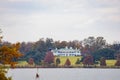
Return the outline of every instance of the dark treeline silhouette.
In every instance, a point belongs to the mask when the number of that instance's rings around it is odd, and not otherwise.
[[[19,60],[25,60],[29,62],[30,57],[31,58],[35,60],[33,61],[37,64],[40,64],[41,61],[44,60],[45,55],[49,48],[53,49],[58,48],[65,48],[66,46],[71,47],[75,49],[76,48],[80,49],[83,57],[84,58],[86,54],[89,55],[91,55],[93,58],[94,62],[101,59],[101,57],[104,57],[106,59],[115,59],[116,55],[119,53],[120,49],[120,43],[116,42],[112,44],[108,44],[104,38],[104,37],[89,37],[81,41],[77,40],[69,41],[55,41],[51,38],[45,38],[47,39],[42,38],[35,42],[22,42],[20,43],[21,47],[20,48],[20,52],[24,54],[24,56]],[[7,42],[2,42],[2,45],[11,45],[11,43]]]

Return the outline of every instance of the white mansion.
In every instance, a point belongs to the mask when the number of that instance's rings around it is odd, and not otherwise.
[[[80,50],[76,48],[77,49],[73,49],[71,46],[70,48],[66,47],[66,48],[57,49],[57,47],[54,51],[53,49],[52,51],[55,56],[80,56],[81,54]]]

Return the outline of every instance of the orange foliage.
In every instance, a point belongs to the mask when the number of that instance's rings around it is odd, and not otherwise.
[[[0,47],[0,63],[5,64],[10,64],[12,68],[13,67],[14,67],[16,63],[15,60],[22,56],[23,55],[19,52],[20,44],[21,43],[15,43],[17,44],[13,44],[10,46],[4,46]]]

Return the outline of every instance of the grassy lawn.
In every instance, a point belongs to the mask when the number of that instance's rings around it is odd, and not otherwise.
[[[55,58],[56,61],[56,58],[60,58],[61,63],[60,64],[61,66],[65,64],[67,58],[69,58],[70,61],[72,66],[82,66],[82,63],[77,65],[75,64],[78,58],[79,58],[80,61],[82,57],[80,56],[66,56],[68,57],[62,56],[58,56],[56,57]],[[116,61],[117,60],[106,60],[106,63],[108,67],[114,67],[114,65]],[[22,66],[20,67],[24,66],[28,66],[28,65],[27,61],[19,61],[17,65],[18,66]],[[98,63],[96,66],[100,66]]]
[[[24,66],[28,65],[28,62],[26,61],[18,61],[17,67],[18,66]]]
[[[69,58],[70,62],[71,60],[71,65],[76,66],[78,65],[75,64],[78,58],[81,60],[82,57],[81,56],[77,57],[79,56],[75,57],[77,56],[70,56],[64,57],[66,56],[61,56],[57,58],[61,58],[60,59],[61,62],[60,65],[64,65],[67,58]],[[107,67],[108,66],[114,66],[114,65],[116,61],[117,60],[106,60]],[[54,58],[56,59],[57,57]],[[82,65],[81,63],[80,65]],[[99,67],[99,64],[98,65]]]
[[[117,60],[106,60],[107,67],[108,66],[114,66],[116,61]]]
[[[82,57],[80,56],[70,56],[64,57],[66,56],[62,56],[58,57],[58,59],[59,57],[61,62],[60,65],[64,65],[66,61],[66,60],[68,57],[71,63],[71,65],[73,65],[74,66],[78,58],[81,60]],[[56,60],[57,57],[56,56],[55,59]]]

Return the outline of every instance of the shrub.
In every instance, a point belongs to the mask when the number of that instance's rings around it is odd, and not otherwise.
[[[67,58],[65,64],[65,66],[70,66],[71,64],[70,60],[68,59],[70,58]]]

